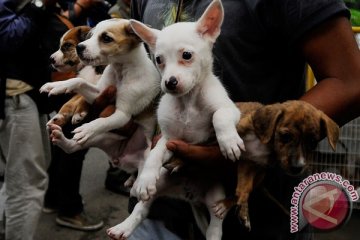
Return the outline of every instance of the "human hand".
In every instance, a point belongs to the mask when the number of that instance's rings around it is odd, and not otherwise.
[[[216,165],[222,162],[232,162],[226,159],[222,154],[218,145],[208,145],[206,146],[189,144],[181,140],[175,139],[171,139],[166,143],[166,147],[173,152],[175,156],[181,159],[186,162],[189,162],[206,166]]]
[[[81,8],[88,9],[93,7],[100,3],[102,3],[105,1],[103,0],[76,0],[75,4],[78,4]]]
[[[220,150],[219,145],[210,145],[206,146],[196,145],[189,144],[183,141],[174,139],[168,141],[166,145],[168,149],[174,153],[174,155],[171,160],[163,165],[163,166],[171,172],[175,172],[179,171],[184,168],[182,167],[189,166],[187,169],[195,170],[196,174],[201,174],[205,177],[210,178],[214,178],[223,182],[231,188],[228,189],[233,189],[234,182],[236,182],[236,166],[238,163],[224,157]]]

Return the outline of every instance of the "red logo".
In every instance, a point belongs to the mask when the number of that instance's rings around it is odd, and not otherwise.
[[[309,224],[318,229],[323,230],[328,230],[333,229],[345,223],[349,216],[351,212],[351,203],[346,193],[339,187],[333,184],[323,182],[314,186],[310,186],[308,191],[304,195],[302,203],[302,211],[303,215]]]

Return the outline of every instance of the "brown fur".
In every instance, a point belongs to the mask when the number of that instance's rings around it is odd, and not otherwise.
[[[250,133],[254,133],[261,142],[263,144],[267,145],[270,150],[271,155],[268,157],[273,157],[276,159],[270,159],[263,165],[253,161],[251,158],[247,159],[241,158],[238,164],[238,181],[236,191],[237,199],[232,203],[228,199],[223,202],[224,206],[230,207],[234,203],[240,207],[239,216],[244,222],[245,226],[250,229],[250,221],[248,211],[248,198],[253,189],[255,183],[263,179],[267,164],[279,163],[285,171],[291,172],[291,169],[294,164],[294,159],[298,159],[301,153],[307,161],[320,140],[327,136],[329,143],[334,151],[339,135],[339,129],[338,125],[322,112],[306,102],[300,101],[287,101],[287,102],[268,105],[264,106],[258,103],[241,103],[237,104],[243,114],[237,126],[239,134],[243,137]]]
[[[128,52],[133,49],[138,45],[142,42],[141,41],[138,36],[134,33],[129,23],[122,23],[124,24],[111,28],[108,29],[102,33],[99,40],[100,46],[100,47],[104,53],[124,53]],[[109,37],[113,39],[114,43],[115,44],[110,44],[103,41],[107,39],[104,37]]]
[[[60,44],[60,50],[62,54],[61,64],[67,66],[67,71],[77,71],[78,67],[81,63],[76,51],[77,44],[85,40],[91,28],[87,26],[79,26],[71,29],[64,34],[61,39]],[[51,121],[57,125],[62,126],[66,123],[71,119],[73,115],[78,114],[82,115],[88,113],[90,109],[90,105],[86,102],[84,98],[78,94],[76,94],[68,101],[62,106],[58,113]],[[100,116],[105,117],[111,115],[114,111],[114,106],[110,106],[100,114],[103,114]],[[104,96],[111,94],[111,91],[115,91],[114,97],[116,93],[116,89],[114,90],[112,86],[112,88],[106,89],[102,95],[100,96],[98,101],[103,101]],[[75,78],[75,75],[70,76]],[[56,68],[56,64],[53,66]],[[108,105],[110,103],[107,101]],[[105,108],[106,106],[101,107]]]

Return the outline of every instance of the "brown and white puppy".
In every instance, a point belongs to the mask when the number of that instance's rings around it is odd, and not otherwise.
[[[84,65],[80,60],[76,52],[76,46],[81,42],[85,40],[91,28],[87,26],[79,26],[68,30],[60,39],[60,46],[58,50],[50,56],[50,60],[53,68],[60,72],[78,71],[82,69]]]
[[[108,116],[104,116],[82,125],[74,130],[75,136],[71,139],[67,139],[58,125],[50,124],[52,142],[60,147],[66,152],[71,153],[89,147],[97,147],[105,151],[118,166],[129,173],[135,173],[142,165],[144,159],[150,150],[151,139],[156,126],[155,104],[156,98],[160,92],[160,76],[154,64],[149,58],[144,45],[136,35],[132,32],[129,21],[124,19],[109,19],[98,23],[96,27],[91,30],[91,37],[77,45],[77,53],[83,62],[92,66],[107,65],[98,83],[94,85],[81,78],[75,78],[64,81],[47,83],[39,90],[53,94],[61,94],[69,92],[78,93],[85,97],[86,101],[93,104],[98,100],[101,93],[112,84],[116,88],[114,113]],[[128,140],[126,136],[115,134],[112,130],[121,128],[128,124],[131,118],[139,126],[134,133],[135,137]],[[137,144],[133,144],[137,149],[130,149],[133,157],[124,157],[126,152],[123,148],[123,141],[138,140]]]
[[[87,141],[109,131],[120,128],[127,124],[133,118],[143,128],[150,146],[156,120],[155,115],[148,113],[149,107],[153,110],[153,106],[155,99],[160,92],[159,80],[160,76],[156,68],[153,63],[149,58],[145,48],[138,37],[132,31],[129,20],[121,19],[108,19],[98,23],[96,27],[91,30],[91,37],[77,45],[76,50],[81,60],[86,64],[94,66],[107,65],[101,77],[95,86],[82,78],[74,78],[63,81],[47,83],[40,88],[40,92],[47,92],[51,95],[54,95],[72,92],[78,93],[85,97],[87,103],[93,103],[94,101],[104,89],[111,85],[115,85],[117,90],[116,99],[116,109],[114,113],[108,117],[104,118],[98,118],[90,122],[84,124],[74,130],[74,134],[75,145],[82,145]]]
[[[244,222],[245,226],[250,230],[250,222],[248,210],[248,198],[253,189],[255,182],[261,181],[264,175],[266,166],[273,164],[279,164],[286,171],[291,174],[298,174],[302,172],[316,147],[319,141],[328,136],[328,141],[334,152],[339,135],[339,128],[337,124],[321,111],[317,109],[310,104],[303,101],[297,101],[293,100],[282,103],[273,104],[264,106],[258,103],[239,103],[238,106],[243,114],[237,126],[238,133],[243,137],[246,148],[238,164],[238,180],[236,192],[237,197],[236,204],[240,207],[239,216]]]
[[[50,60],[53,68],[60,72],[76,72],[77,76],[85,79],[94,84],[97,82],[103,72],[104,66],[86,66],[80,59],[76,51],[76,46],[81,42],[87,39],[88,34],[91,28],[87,26],[78,26],[67,31],[60,40],[60,46],[58,50],[50,56]],[[62,126],[71,119],[72,124],[76,124],[83,120],[89,111],[89,105],[81,95],[75,94],[69,101],[64,104],[58,112],[49,122]]]

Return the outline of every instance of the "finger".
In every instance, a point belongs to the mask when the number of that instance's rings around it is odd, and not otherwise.
[[[163,135],[159,134],[155,136],[154,136],[152,140],[151,150],[152,149],[154,148],[161,137]]]
[[[205,146],[195,145],[188,144],[180,140],[169,140],[166,145],[168,149],[178,156],[185,159],[200,160],[213,160],[222,159],[224,158],[222,154],[218,145]]]

